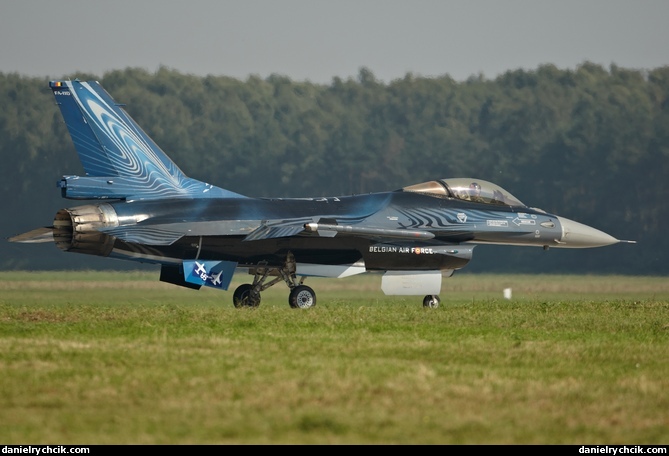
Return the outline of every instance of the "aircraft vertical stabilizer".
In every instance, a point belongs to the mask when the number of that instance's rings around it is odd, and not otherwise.
[[[103,88],[96,82],[52,81],[50,85],[63,116],[87,177],[67,176],[59,183],[64,197],[75,199],[110,198],[131,199],[154,199],[176,197],[226,197],[239,195],[187,177],[179,168]]]

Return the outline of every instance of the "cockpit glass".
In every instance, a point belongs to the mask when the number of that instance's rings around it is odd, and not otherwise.
[[[435,196],[446,197],[450,196],[445,185],[440,181],[430,181],[423,183],[417,184],[402,188],[403,191],[423,193],[430,194]]]
[[[423,193],[443,198],[450,197],[468,201],[494,205],[521,206],[526,206],[511,194],[497,185],[490,182],[478,179],[466,178],[454,178],[427,182],[402,188],[403,191]]]

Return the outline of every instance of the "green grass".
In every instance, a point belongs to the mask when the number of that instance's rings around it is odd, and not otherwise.
[[[444,280],[439,309],[423,309],[420,297],[384,297],[378,276],[307,280],[319,295],[317,307],[305,311],[288,307],[288,289],[281,283],[263,293],[262,305],[255,309],[234,309],[230,291],[190,290],[158,282],[157,273],[59,272],[0,272],[0,441],[7,444],[669,444],[669,281],[665,277],[481,275],[463,274]],[[503,299],[502,289],[512,288],[513,300]],[[248,279],[236,276],[231,289]]]

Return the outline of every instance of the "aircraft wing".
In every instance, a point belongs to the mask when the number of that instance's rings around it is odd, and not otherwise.
[[[304,232],[311,233],[315,233],[322,237],[333,237],[339,234],[377,240],[426,240],[435,238],[434,234],[427,231],[408,229],[387,229],[354,225],[338,224],[333,220],[326,223],[319,222],[317,223],[309,220],[296,220],[284,221],[276,223],[264,223],[244,238],[244,241],[250,241],[293,236]]]
[[[265,239],[269,239],[293,236],[305,231],[305,221],[309,221],[312,219],[302,219],[300,220],[295,220],[276,222],[264,223],[247,235],[244,239],[244,241],[252,241]]]
[[[300,219],[277,222],[267,222],[263,223],[245,237],[243,241],[252,241],[295,236],[303,232],[316,234],[322,237],[333,237],[339,234],[349,236],[355,236],[379,241],[390,240],[427,240],[435,238],[434,234],[427,231],[410,229],[388,229],[331,223],[316,223],[308,219]],[[158,246],[171,245],[186,235],[215,236],[225,235],[212,224],[206,229],[191,230],[181,224],[167,224],[162,226],[137,224],[132,226],[97,227],[97,231],[127,242]],[[53,227],[43,227],[9,238],[9,242],[35,243],[53,242]]]

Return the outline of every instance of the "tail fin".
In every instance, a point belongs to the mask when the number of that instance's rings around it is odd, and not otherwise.
[[[227,197],[239,195],[188,177],[178,167],[103,88],[98,82],[73,81],[50,81],[50,86],[63,116],[87,177],[66,176],[59,183],[64,197],[75,199],[114,198],[127,199],[153,199],[183,197]]]

